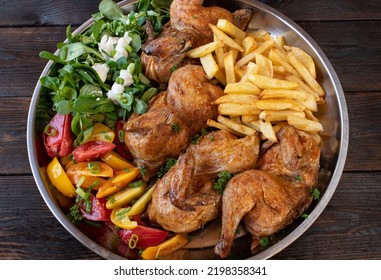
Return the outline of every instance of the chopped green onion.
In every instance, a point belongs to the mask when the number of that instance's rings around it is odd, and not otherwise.
[[[148,85],[150,84],[150,80],[148,78],[147,79],[143,73],[139,73],[138,76],[140,81],[145,84]]]
[[[125,214],[129,211],[131,207],[129,207],[121,211],[119,211],[115,214],[118,220],[122,220],[123,219]]]
[[[89,169],[91,174],[99,174],[101,170],[98,164],[99,163],[93,162],[89,162],[88,165],[88,169]]]
[[[118,138],[121,143],[124,143],[124,137],[125,131],[121,129],[121,130],[118,131]]]
[[[76,185],[77,188],[80,188],[83,183],[85,179],[85,176],[81,176]]]
[[[49,124],[45,127],[45,128],[44,132],[49,136],[54,136],[58,133],[57,132],[56,128],[55,128]]]
[[[144,182],[141,180],[137,181],[136,181],[128,184],[129,187],[132,188],[136,188],[144,185]]]
[[[81,188],[80,187],[76,189],[76,193],[83,199],[86,199],[86,195],[87,196],[85,191]]]
[[[133,74],[135,70],[135,63],[130,63],[127,68],[128,72],[130,72],[130,74]]]
[[[115,83],[122,85],[124,85],[124,81],[125,82],[123,78],[119,77],[117,79],[116,77]]]
[[[128,245],[130,249],[134,249],[136,246],[139,239],[139,236],[136,234],[132,234],[129,240]]]
[[[268,237],[264,237],[260,239],[259,242],[262,248],[263,247],[267,247],[269,245],[270,241]]]

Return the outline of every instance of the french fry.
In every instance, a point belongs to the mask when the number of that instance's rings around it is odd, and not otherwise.
[[[249,94],[229,94],[220,97],[214,101],[213,100],[212,105],[218,105],[224,103],[230,103],[243,104],[254,103],[259,98],[255,95]]]
[[[260,130],[264,137],[273,142],[278,142],[278,141],[275,134],[273,127],[269,121],[259,121]]]
[[[300,111],[284,110],[277,111],[273,110],[269,110],[265,111],[262,111],[259,115],[259,119],[268,121],[272,122],[276,122],[287,121],[288,116],[294,116],[298,117],[303,118],[305,117],[305,113]]]
[[[312,111],[308,109],[305,109],[304,112],[307,119],[314,121],[319,122],[319,119],[313,115]]]
[[[282,66],[273,65],[273,72],[277,74],[285,74],[286,72],[285,68]]]
[[[295,76],[296,75],[292,75],[285,77],[285,78],[290,81],[296,82],[299,84],[300,88],[299,90],[302,90],[308,93],[313,96],[313,97],[317,102],[320,98],[319,95],[308,86],[302,79],[299,75]]]
[[[241,121],[241,117],[239,116],[230,116],[230,119],[235,122],[239,124],[243,123]]]
[[[297,100],[295,101],[302,105],[306,108],[314,112],[316,112],[318,109],[317,103],[312,96],[309,95],[306,100]]]
[[[218,111],[220,115],[238,116],[245,115],[249,115],[258,114],[261,112],[255,104],[245,104],[227,103],[223,103],[218,106]]]
[[[241,118],[242,123],[245,123],[243,124],[255,121],[258,121],[259,119],[259,115],[245,115],[241,116]]]
[[[257,74],[259,70],[259,67],[253,62],[249,62],[246,68],[246,71],[245,75],[241,78],[240,83],[245,83],[250,82],[249,78],[247,77],[251,74]],[[237,68],[237,65],[236,66]]]
[[[225,71],[224,71],[220,68],[216,73],[214,77],[223,85],[225,86],[227,85],[226,80]]]
[[[276,40],[275,40],[277,45],[281,48],[283,48],[285,44],[285,39],[283,35],[278,35],[277,37],[276,35]]]
[[[271,48],[275,45],[275,41],[273,39],[269,39],[256,48],[254,51],[248,54],[239,60],[236,64],[239,67],[241,67],[249,63],[250,62],[255,60],[255,58],[256,54],[260,54]]]
[[[258,109],[263,110],[285,110],[291,108],[293,104],[290,102],[286,100],[274,99],[267,99],[265,100],[257,100],[255,103]]]
[[[261,54],[256,54],[256,63],[259,69],[258,72],[258,74],[266,76],[272,78],[273,76],[273,65],[271,61],[272,60],[270,60]]]
[[[295,69],[289,64],[287,60],[283,59],[279,54],[276,49],[271,49],[269,53],[269,59],[276,65],[282,66],[286,71],[296,76],[300,76],[299,75]]]
[[[224,90],[224,93],[229,94],[248,94],[257,95],[261,92],[259,88],[253,84],[249,82],[250,83],[245,83],[242,82],[238,83],[231,83],[227,84]]]
[[[267,90],[263,90],[261,94],[259,95],[259,99],[266,99],[283,98],[287,98],[301,100],[306,100],[309,96],[307,92],[295,90],[274,89],[265,89]]]
[[[298,59],[293,52],[288,52],[287,55],[288,59],[292,65],[303,79],[319,96],[323,96],[325,95],[324,91],[308,70]]]
[[[313,77],[315,80],[316,78],[316,70],[314,61],[311,56],[301,49],[296,47],[291,46],[284,46],[284,49],[288,51],[292,51],[299,60],[308,70]]]
[[[261,132],[260,124],[261,120],[248,120],[244,122],[242,119],[242,123],[247,126],[257,131],[257,132]]]
[[[276,125],[273,125],[273,129],[275,133],[275,134],[283,127],[288,125],[288,123],[286,122],[279,122],[281,123],[277,123]]]
[[[218,129],[227,131],[238,136],[243,136],[245,135],[238,132],[237,132],[230,128],[225,125],[210,119],[207,120],[207,125],[211,127],[217,128]]]
[[[270,36],[270,35],[267,31],[263,30],[256,30],[248,32],[247,31],[247,35],[251,36],[257,41],[263,42],[263,41],[267,40]]]
[[[250,36],[246,36],[242,41],[242,46],[244,50],[243,55],[244,56],[252,52],[256,49],[257,45],[256,41],[255,41],[254,37]]]
[[[289,115],[287,118],[287,120],[288,124],[293,126],[298,129],[308,132],[313,133],[315,133],[323,131],[322,123],[314,121],[306,119],[307,118],[302,118],[295,116]]]
[[[245,135],[251,136],[249,135],[255,135],[257,131],[252,128],[241,124],[239,124],[227,118],[220,115],[220,116],[217,117],[217,121],[223,124],[231,129]]]
[[[321,136],[317,133],[310,133],[310,135],[314,138],[318,145],[321,143]]]
[[[227,84],[231,83],[235,83],[236,81],[234,65],[233,51],[230,51],[226,53],[224,59],[225,70],[226,80]]]
[[[289,81],[272,78],[267,77],[262,75],[254,74],[250,74],[248,78],[252,82],[258,87],[262,89],[294,89],[298,87],[299,85],[298,83]]]
[[[220,48],[224,46],[224,44],[222,41],[218,40],[196,48],[191,50],[186,53],[187,56],[191,58],[199,58],[211,53],[217,49],[218,48]]]
[[[214,34],[218,39],[222,41],[228,46],[232,48],[238,49],[239,51],[243,52],[244,50],[241,46],[236,43],[233,39],[226,34],[216,26],[211,24],[209,24],[209,26],[212,30]]]
[[[289,110],[298,111],[303,111],[305,110],[305,106],[302,104],[301,104],[295,100],[287,98],[278,98],[277,100],[290,103],[293,105],[289,108],[288,108]]]
[[[242,30],[237,27],[232,23],[229,21],[225,19],[219,19],[217,23],[217,27],[221,30],[223,31],[230,36],[234,38],[238,38],[242,40],[246,37],[246,32]]]
[[[205,72],[208,78],[211,79],[215,76],[219,69],[219,68],[212,54],[210,53],[200,58],[200,61]]]

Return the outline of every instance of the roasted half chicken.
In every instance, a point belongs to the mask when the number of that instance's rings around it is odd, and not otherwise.
[[[232,244],[236,229],[242,218],[247,229],[252,234],[252,248],[259,244],[259,239],[275,233],[282,229],[302,214],[312,201],[311,188],[315,186],[317,182],[319,168],[320,150],[316,142],[309,134],[297,130],[291,126],[285,126],[276,134],[279,142],[268,146],[258,160],[256,168],[239,174],[231,179],[224,190],[222,201],[222,230],[219,242],[215,248],[216,254],[223,258],[227,257]]]
[[[222,171],[227,171],[231,173],[238,173],[255,167],[259,152],[259,139],[258,135],[238,139],[233,135],[225,131],[216,131],[206,135],[195,145],[191,144],[185,153],[180,156],[177,162],[160,181],[158,181],[153,192],[152,199],[147,211],[149,218],[152,223],[158,224],[167,230],[178,233],[186,233],[194,231],[200,228],[209,221],[218,217],[221,213],[221,193],[212,187],[216,180],[218,173]]]
[[[173,157],[177,158],[180,154],[186,150],[190,142],[190,138],[201,131],[201,129],[207,127],[207,119],[213,119],[217,117],[218,113],[216,106],[210,104],[224,93],[220,86],[211,84],[206,76],[202,67],[193,65],[187,65],[175,71],[171,77],[167,91],[160,93],[150,105],[149,109],[145,114],[141,115],[134,114],[129,119],[124,126],[125,134],[124,133],[125,142],[132,154],[138,167],[144,167],[147,171],[145,178],[147,180],[156,174],[160,167],[168,158]]]
[[[190,59],[186,57],[185,53],[191,49],[213,41],[213,34],[208,25],[217,23],[218,19],[226,19],[231,21],[240,28],[244,29],[251,18],[251,11],[246,9],[237,11],[232,13],[220,7],[213,6],[209,7],[202,7],[204,0],[174,0],[171,5],[170,10],[170,22],[156,39],[150,38],[143,48],[141,57],[143,65],[145,69],[145,75],[150,79],[159,82],[168,82],[170,76],[173,70],[181,67],[187,64],[197,64],[198,60]],[[151,24],[147,23],[147,29],[149,30]],[[153,32],[148,33],[153,35]]]

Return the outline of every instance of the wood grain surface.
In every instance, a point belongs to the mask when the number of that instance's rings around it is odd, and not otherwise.
[[[297,241],[272,258],[277,259],[381,259],[381,80],[380,76],[381,66],[381,1],[329,0],[275,0],[263,1],[299,24],[317,43],[329,58],[339,77],[344,90],[349,113],[350,129],[349,150],[343,176],[331,201],[316,222]],[[98,8],[98,0],[84,0],[80,1],[62,0],[51,1],[43,0],[8,1],[0,0],[0,189],[0,259],[102,259],[69,234],[55,218],[46,205],[35,184],[28,161],[26,142],[26,127],[28,110],[33,91],[46,62],[37,56],[41,50],[55,51],[57,43],[64,40],[66,26],[71,23],[74,28],[88,19]]]

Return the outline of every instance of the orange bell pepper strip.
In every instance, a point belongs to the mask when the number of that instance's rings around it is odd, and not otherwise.
[[[189,241],[188,237],[184,234],[178,234],[173,237],[172,238],[165,241],[156,246],[149,247],[144,250],[141,255],[142,258],[148,260],[152,260],[159,259],[172,253],[184,247]]]
[[[96,195],[97,199],[98,198],[106,197],[115,193],[119,191],[130,183],[135,180],[135,179],[139,174],[140,173],[138,168],[134,167],[126,170],[121,170],[117,172],[114,176],[108,179],[99,189]]]

